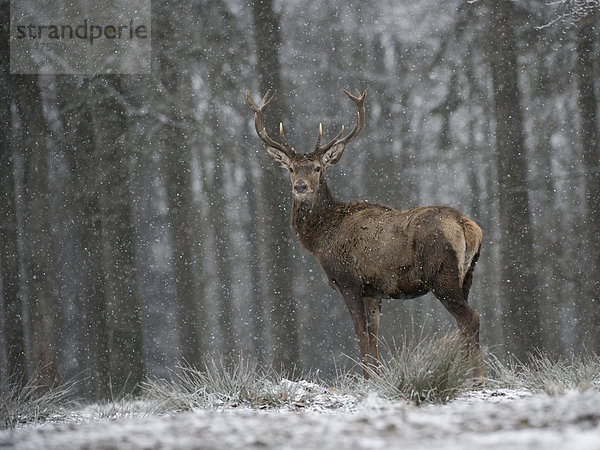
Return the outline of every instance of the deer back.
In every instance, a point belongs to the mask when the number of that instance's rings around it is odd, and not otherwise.
[[[435,277],[442,273],[442,267],[455,267],[461,283],[481,242],[481,231],[478,226],[455,209],[442,206],[416,208],[408,210],[397,210],[378,204],[363,202],[341,203],[331,206],[328,211],[316,212],[293,224],[301,244],[314,255],[331,280],[343,284],[359,282],[374,289],[383,295],[398,298],[419,296],[427,292]]]

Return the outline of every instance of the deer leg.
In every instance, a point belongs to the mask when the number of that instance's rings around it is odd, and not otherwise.
[[[360,289],[344,288],[334,284],[334,286],[343,298],[352,318],[361,354],[361,359],[364,366],[363,370],[363,374],[366,380],[371,376],[365,368],[372,364],[370,354],[369,335],[365,303],[360,293]]]
[[[477,382],[482,388],[485,384],[483,374],[483,370],[482,359],[479,340],[480,322],[480,315],[472,309],[468,304],[465,304],[459,315],[455,319],[458,325],[461,338],[461,340],[467,349],[469,356],[474,364],[475,368],[474,377],[478,380]]]
[[[363,297],[363,302],[365,313],[366,327],[366,331],[368,338],[368,352],[366,364],[372,366],[373,370],[377,370],[377,366],[379,365],[378,344],[378,334],[381,306],[381,300],[371,297]]]
[[[480,321],[479,314],[470,307],[463,295],[462,289],[457,283],[455,289],[445,287],[441,289],[433,290],[434,294],[440,301],[446,309],[454,318],[458,326],[461,341],[473,363],[475,368],[475,377],[479,385],[484,386],[483,368],[479,341]]]

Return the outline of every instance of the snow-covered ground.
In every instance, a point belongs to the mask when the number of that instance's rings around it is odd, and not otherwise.
[[[32,449],[214,449],[260,448],[319,449],[401,448],[462,449],[600,449],[600,391],[589,390],[582,393],[573,391],[558,395],[532,394],[526,391],[500,389],[472,392],[445,405],[416,406],[382,399],[373,394],[361,400],[332,391],[324,392],[309,404],[298,400],[285,409],[265,410],[225,406],[219,409],[201,410],[173,415],[94,421],[86,420],[84,411],[80,412],[79,423],[48,424],[0,432],[0,448]]]

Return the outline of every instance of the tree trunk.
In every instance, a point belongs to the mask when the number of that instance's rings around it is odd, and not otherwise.
[[[15,196],[12,136],[13,129],[12,124],[11,107],[14,103],[11,76],[9,72],[9,2],[4,2],[0,7],[0,89],[2,100],[0,108],[0,274],[2,281],[2,291],[1,295],[4,311],[4,323],[0,325],[5,335],[7,359],[7,373],[0,373],[0,376],[7,375],[11,381],[27,382],[26,361],[22,300],[19,291],[19,264],[17,222]]]
[[[513,3],[508,0],[496,0],[492,7],[490,36],[494,37],[491,43],[491,65],[493,81],[496,130],[496,148],[495,153],[499,202],[500,234],[502,239],[500,269],[502,273],[503,314],[504,338],[506,348],[520,358],[543,343],[541,326],[538,281],[535,274],[532,225],[527,187],[527,163],[524,142],[524,124],[520,102],[515,27],[518,19]]]
[[[194,366],[199,367],[207,347],[204,333],[207,323],[206,314],[203,307],[204,297],[200,260],[203,247],[203,233],[199,227],[198,209],[194,203],[191,175],[191,150],[184,144],[179,147],[173,148],[175,142],[185,142],[181,135],[176,139],[169,139],[164,141],[165,155],[164,160],[169,220],[169,231],[171,246],[171,259],[177,306],[177,319],[182,360]],[[173,138],[181,133],[169,125],[164,135]]]
[[[234,325],[233,287],[232,264],[233,258],[232,251],[233,247],[231,226],[227,217],[227,208],[228,200],[226,184],[227,173],[226,169],[227,161],[223,154],[224,150],[218,143],[218,136],[213,136],[212,145],[215,156],[214,162],[215,164],[211,197],[213,210],[210,215],[212,219],[215,242],[215,263],[217,279],[216,291],[213,295],[218,305],[219,317],[218,319],[222,345],[221,350],[224,360],[228,364],[234,363],[236,354],[236,332]]]
[[[293,289],[293,279],[289,224],[289,209],[281,205],[290,203],[288,186],[284,184],[285,178],[279,169],[266,168],[261,171],[260,187],[262,194],[263,206],[261,213],[264,220],[263,236],[265,245],[263,258],[265,262],[267,291],[266,296],[270,307],[274,341],[273,352],[273,361],[276,367],[280,366],[290,369],[300,361],[300,350],[297,307]],[[271,0],[253,2],[253,13],[254,31],[257,53],[257,68],[261,96],[270,88],[282,93],[281,70],[279,59],[281,44],[279,17],[274,12]],[[265,123],[271,135],[277,135],[278,131],[276,125],[282,118],[282,97],[270,109]],[[264,164],[270,164],[267,158],[263,158]]]
[[[585,297],[581,303],[579,310],[582,318],[578,337],[580,342],[585,343],[589,349],[600,349],[600,142],[598,136],[598,109],[594,86],[596,75],[594,64],[595,46],[595,38],[598,32],[597,27],[597,19],[600,15],[597,13],[584,20],[579,29],[577,37],[577,50],[578,58],[576,68],[578,84],[578,102],[581,124],[580,132],[583,155],[583,162],[585,189],[585,205],[584,238],[586,277]]]
[[[127,121],[123,105],[119,103],[120,84],[117,78],[110,76],[95,78],[92,83],[94,139],[95,156],[98,165],[99,205],[101,221],[101,251],[104,273],[106,316],[110,372],[111,382],[112,395],[117,395],[134,388],[143,380],[145,370],[139,295],[137,285],[137,274],[135,256],[135,232],[132,220],[130,182],[129,177],[129,150],[124,139],[127,129]]]
[[[154,45],[157,54],[160,82],[165,91],[163,96],[157,96],[168,116],[168,120],[161,135],[162,164],[165,169],[165,183],[168,207],[169,233],[171,249],[171,264],[176,296],[178,333],[182,359],[193,366],[199,367],[208,346],[206,334],[207,320],[205,308],[204,287],[201,259],[204,246],[204,232],[201,228],[199,206],[194,200],[192,173],[192,165],[194,158],[194,148],[190,143],[189,133],[193,128],[191,118],[196,107],[192,83],[188,61],[184,61],[171,53],[171,40],[177,35],[178,29],[174,22],[179,19],[174,14],[172,3],[156,5],[156,26],[153,27]]]
[[[46,140],[50,133],[43,112],[43,105],[37,75],[14,75],[14,90],[20,126],[19,138],[21,145],[24,166],[23,185],[24,196],[23,207],[23,230],[25,234],[24,245],[28,303],[31,335],[31,354],[32,368],[36,374],[36,381],[44,388],[50,388],[59,381],[58,366],[57,321],[57,293],[52,228],[52,220],[50,216],[50,205],[51,199],[49,187],[48,154]]]
[[[23,307],[19,289],[19,261],[17,231],[17,222],[14,187],[13,158],[11,147],[9,143],[11,126],[0,117],[0,125],[6,134],[2,134],[0,146],[0,263],[2,282],[2,297],[4,309],[4,323],[2,327],[5,334],[7,353],[7,376],[14,381],[19,380],[23,382],[27,381],[26,372],[25,345],[23,324]],[[10,110],[11,101],[7,101],[6,104]]]
[[[99,196],[101,191],[98,175],[98,168],[94,153],[94,142],[91,106],[87,100],[90,96],[89,84],[86,79],[80,87],[74,78],[59,78],[57,94],[63,128],[62,132],[65,145],[63,154],[66,165],[69,170],[69,208],[74,229],[77,230],[80,241],[81,261],[81,285],[75,301],[81,318],[81,325],[76,331],[81,338],[77,347],[77,358],[80,366],[89,373],[85,395],[95,401],[109,399],[111,395],[107,321],[106,310],[104,272],[102,261],[102,222],[100,214]]]

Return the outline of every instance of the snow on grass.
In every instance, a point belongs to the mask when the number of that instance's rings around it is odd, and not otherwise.
[[[323,414],[318,408],[299,406],[264,410],[246,407],[205,410],[199,409],[183,413],[132,419],[106,420],[78,425],[72,424],[52,424],[0,433],[0,447],[20,449],[73,449],[96,448],[108,449],[213,448],[328,448],[432,448],[449,449],[488,448],[591,449],[600,447],[600,393],[594,390],[570,391],[558,396],[503,389],[499,390],[484,390],[441,405],[433,404],[418,407],[408,402],[394,402],[372,393],[347,408],[328,410],[331,414]],[[328,395],[328,389],[300,382],[302,389],[322,391],[320,395]]]
[[[464,350],[457,332],[430,337],[422,337],[416,340],[404,338],[400,346],[396,346],[387,349],[388,356],[381,361],[381,365],[375,370],[369,367],[365,367],[372,377],[373,386],[379,394],[387,398],[408,400],[416,404],[433,403],[445,403],[460,395],[472,383],[473,375],[476,371],[471,359],[465,357]]]
[[[488,364],[490,371],[490,382],[497,387],[528,389],[535,392],[545,392],[551,395],[561,394],[570,390],[584,391],[590,389],[600,389],[600,356],[592,354],[586,354],[577,357],[553,359],[545,353],[538,351],[530,354],[527,361],[524,363],[512,357],[506,364],[501,362],[493,356],[489,359]]]
[[[65,420],[69,408],[73,406],[71,399],[75,386],[72,381],[59,386],[44,386],[39,383],[39,375],[36,371],[26,383],[21,379],[9,379],[0,381],[0,430],[4,428],[12,428],[26,424],[35,424],[50,420]]]
[[[232,365],[209,359],[201,370],[183,366],[168,380],[149,380],[144,386],[144,396],[65,410],[53,420],[49,416],[45,422],[21,421],[15,429],[0,432],[0,448],[31,449],[101,449],[290,448],[418,448],[467,449],[471,448],[600,449],[600,412],[599,357],[591,357],[556,361],[537,353],[526,363],[513,361],[505,365],[492,358],[488,363],[488,383],[486,389],[470,390],[464,385],[453,393],[453,398],[419,395],[415,382],[403,377],[400,385],[379,380],[366,381],[356,374],[344,373],[331,384],[312,376],[292,378],[243,360]],[[418,364],[412,368],[391,368],[393,357],[385,363],[381,377],[389,370],[393,371],[392,382],[401,369],[405,375],[414,369],[421,379],[423,372],[418,370],[424,356],[417,351],[415,360],[401,359],[403,365]],[[426,379],[423,385],[427,392],[439,388]],[[427,370],[435,380],[440,380],[439,370]],[[409,385],[410,391],[388,390],[390,385],[403,388]],[[20,406],[22,411],[28,410],[26,402]],[[448,380],[443,380],[441,386],[447,386]]]
[[[322,410],[342,408],[346,405],[358,401],[356,396],[342,394],[334,387],[328,387],[319,382],[314,374],[307,377],[315,381],[301,379],[294,381],[288,379],[289,375],[278,373],[271,368],[263,368],[247,361],[241,360],[235,364],[226,364],[223,360],[207,359],[202,370],[187,366],[182,366],[168,379],[152,379],[143,384],[143,388],[146,400],[164,413],[182,412],[197,409],[220,409],[229,407],[236,408],[242,407],[262,409],[308,407],[312,407]]]

